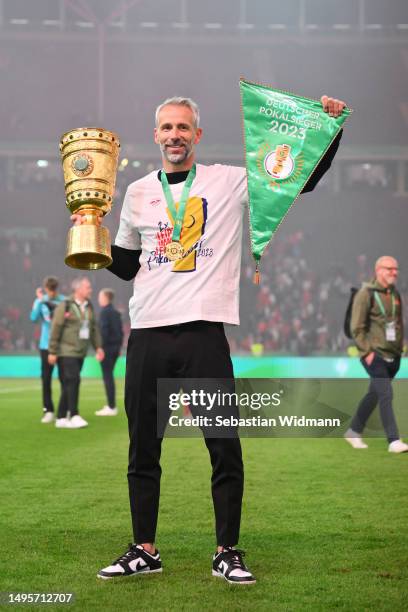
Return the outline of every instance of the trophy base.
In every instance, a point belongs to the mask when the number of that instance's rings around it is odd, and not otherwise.
[[[66,265],[76,269],[85,270],[97,270],[108,266],[112,263],[111,250],[111,242],[109,230],[105,227],[88,224],[82,224],[71,228],[68,234],[66,255],[65,260]]]

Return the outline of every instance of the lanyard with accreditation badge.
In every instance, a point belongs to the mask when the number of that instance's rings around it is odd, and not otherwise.
[[[381,312],[385,319],[385,330],[386,340],[390,342],[396,342],[396,330],[395,313],[396,311],[395,298],[393,293],[391,293],[391,301],[392,305],[391,320],[387,320],[387,315],[382,301],[380,297],[375,290],[374,295],[375,299],[379,307]]]
[[[168,207],[174,219],[174,225],[171,242],[166,245],[165,252],[167,258],[171,261],[182,259],[184,254],[184,250],[180,242],[181,231],[184,218],[185,210],[192,184],[196,175],[196,165],[194,164],[190,170],[184,185],[178,209],[176,209],[172,193],[171,192],[166,174],[163,169],[161,172],[160,179]]]
[[[73,302],[73,305],[79,316],[81,323],[79,333],[79,338],[83,340],[89,340],[90,336],[90,329],[88,316],[88,312],[86,308],[82,311],[78,306],[77,302]]]

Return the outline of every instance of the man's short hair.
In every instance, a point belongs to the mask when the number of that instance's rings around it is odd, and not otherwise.
[[[383,266],[385,260],[390,260],[390,259],[396,262],[398,261],[395,258],[395,257],[388,255],[383,255],[376,260],[375,265],[375,271],[379,268]]]
[[[87,276],[79,276],[81,277],[77,277],[72,281],[71,286],[72,290],[75,291],[78,289],[82,282],[86,280],[87,281],[89,280]]]
[[[158,128],[158,122],[159,114],[163,107],[168,106],[166,105],[184,106],[188,107],[192,111],[194,119],[194,124],[195,128],[199,128],[200,118],[200,113],[198,105],[191,98],[185,97],[172,97],[167,99],[163,102],[156,108],[155,117],[155,123]]]
[[[115,297],[115,293],[113,289],[109,288],[103,288],[102,290],[101,288],[101,293],[103,293],[106,297],[109,302],[109,303],[113,303]]]
[[[44,288],[45,288],[51,291],[56,291],[59,285],[59,282],[57,278],[53,276],[48,276],[44,278],[43,283]]]

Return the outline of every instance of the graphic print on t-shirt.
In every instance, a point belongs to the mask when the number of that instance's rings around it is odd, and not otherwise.
[[[172,240],[174,220],[169,209],[165,208],[170,221],[159,221],[156,236],[156,246],[147,262],[149,271],[155,263],[160,265],[164,263],[172,266],[172,272],[192,272],[196,270],[196,264],[197,256],[205,256],[210,249],[203,249],[201,240],[204,235],[207,218],[207,203],[206,199],[195,196],[187,201],[183,224],[180,237],[180,242],[183,248],[184,255],[182,259],[171,262],[166,258],[165,251],[166,247]],[[175,206],[178,211],[179,202],[177,202]]]
[[[200,238],[204,235],[207,216],[207,201],[201,197],[193,196],[187,201],[181,233],[180,240],[184,253],[183,258],[174,262],[173,267],[173,272],[191,272],[196,270],[197,248]],[[175,221],[168,207],[166,210],[173,227]],[[179,203],[175,203],[176,210],[178,211]]]

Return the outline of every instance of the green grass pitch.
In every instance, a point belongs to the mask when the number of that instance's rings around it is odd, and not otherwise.
[[[367,451],[354,451],[342,439],[243,439],[246,481],[240,546],[246,550],[248,565],[259,581],[251,587],[233,586],[211,576],[211,558],[214,548],[213,514],[210,492],[210,463],[201,439],[169,439],[164,442],[161,506],[157,541],[165,567],[162,574],[109,581],[97,581],[96,572],[124,552],[131,537],[127,492],[127,428],[123,408],[117,418],[97,418],[93,412],[105,403],[101,381],[82,380],[81,413],[90,423],[84,430],[57,430],[51,425],[42,425],[39,380],[1,380],[0,391],[1,453],[1,556],[0,591],[27,592],[75,592],[76,600],[72,607],[80,611],[179,610],[323,610],[406,610],[408,567],[408,514],[407,483],[408,455],[389,455],[384,438],[370,439]],[[23,609],[61,609],[61,605],[27,607]],[[118,396],[122,395],[123,382],[119,381]]]

